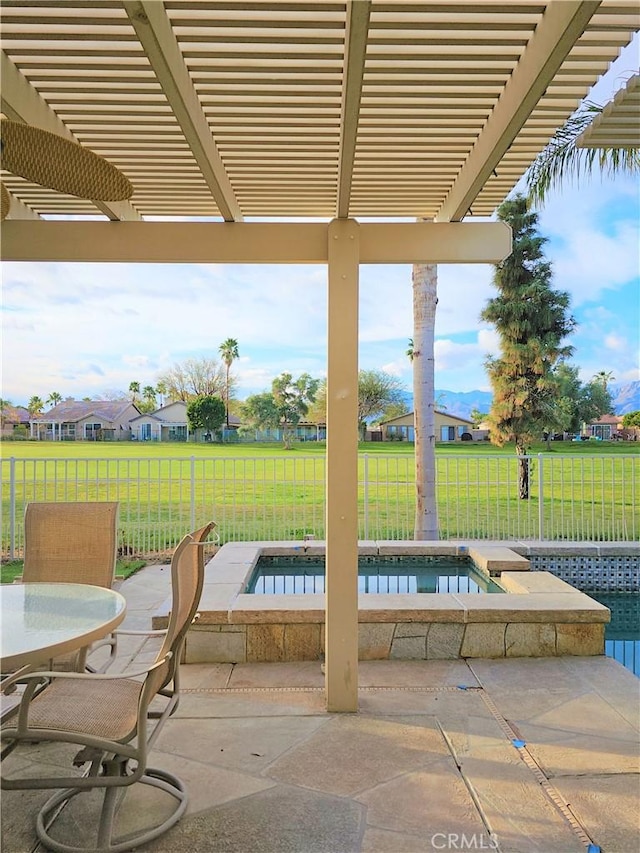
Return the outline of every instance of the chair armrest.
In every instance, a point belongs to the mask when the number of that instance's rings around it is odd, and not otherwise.
[[[159,661],[138,670],[134,670],[117,673],[97,673],[66,671],[40,671],[18,672],[6,678],[0,686],[3,693],[7,686],[18,683],[27,683],[34,680],[38,681],[65,678],[79,680],[119,680],[146,675],[163,664],[173,656],[173,651],[168,651],[166,655]]]
[[[32,674],[32,666],[27,664],[12,673],[2,677],[0,684],[0,692],[8,695],[9,694],[15,692],[16,685],[23,682],[27,676]]]
[[[113,632],[116,636],[122,635],[133,636],[139,636],[158,637],[166,635],[166,629],[133,630],[124,629],[122,630],[117,630]]]

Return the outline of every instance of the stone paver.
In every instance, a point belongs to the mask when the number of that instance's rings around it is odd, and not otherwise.
[[[414,726],[403,721],[336,715],[304,742],[273,763],[268,770],[269,777],[290,784],[296,784],[341,796],[352,796],[397,776],[423,767],[448,755],[444,741],[433,720],[423,726]]]
[[[521,853],[545,853],[556,849],[565,853],[584,853],[584,845],[542,789],[538,781],[517,755],[516,749],[504,742],[483,750],[482,758],[468,757],[462,758],[462,775],[471,785],[476,793],[479,807],[498,838],[501,852],[514,851]]]
[[[364,808],[354,801],[302,789],[279,786],[265,791],[185,818],[156,843],[136,848],[142,853],[235,853],[330,853],[356,853],[360,848]]]
[[[637,853],[640,839],[640,812],[638,805],[640,794],[640,776],[623,774],[599,776],[595,773],[587,776],[568,777],[554,780],[554,785],[567,802],[571,803],[572,810],[593,837],[597,838],[602,850],[614,853]]]
[[[473,835],[480,837],[486,828],[463,780],[450,756],[430,763],[425,769],[395,778],[360,795],[357,799],[367,806],[367,823],[375,828],[418,834],[426,839],[440,833]]]
[[[204,718],[180,720],[173,720],[166,724],[157,741],[157,749],[207,764],[222,767],[260,776],[284,753],[289,753],[330,722],[325,717],[275,716],[260,718],[260,722],[257,726],[254,718],[236,717],[214,720]]]

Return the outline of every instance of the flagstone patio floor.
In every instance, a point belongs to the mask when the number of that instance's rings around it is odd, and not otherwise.
[[[616,662],[604,657],[527,659],[360,662],[359,668],[359,711],[355,714],[326,713],[320,663],[211,664],[182,666],[183,694],[176,715],[168,720],[152,752],[150,765],[174,772],[186,783],[190,798],[187,814],[159,840],[137,848],[143,853],[412,853],[437,850],[498,850],[508,853],[567,853],[600,848],[603,853],[636,853],[640,846],[639,679]],[[2,852],[29,853],[40,850],[35,832],[35,814],[49,792],[2,792]],[[152,614],[169,592],[169,569],[150,566],[120,586],[128,602],[127,628],[149,628]],[[69,749],[50,744],[24,746],[6,761],[68,765]],[[92,795],[82,795],[58,819],[62,830],[78,840],[91,820]],[[120,816],[123,830],[162,807],[134,788],[127,793]],[[156,642],[129,638],[121,645],[117,667],[154,659]]]

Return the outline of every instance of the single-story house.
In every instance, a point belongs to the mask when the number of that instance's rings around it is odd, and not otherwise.
[[[582,435],[598,438],[602,440],[640,440],[640,428],[634,427],[623,427],[623,415],[606,414],[595,420],[583,426]]]
[[[82,440],[95,441],[116,441],[131,439],[130,420],[141,413],[132,401],[120,399],[115,401],[84,401],[66,400],[39,416],[31,418],[29,424],[31,437],[41,440],[66,441]]]
[[[460,441],[463,434],[468,433],[470,436],[473,426],[473,422],[469,420],[435,409],[435,424],[436,440],[445,442],[450,441]],[[414,412],[410,412],[381,423],[382,441],[397,440],[404,440],[412,442],[415,440]]]
[[[584,426],[582,434],[605,440],[611,440],[612,436],[618,433],[622,428],[622,416],[618,416],[613,414],[606,414]]]
[[[19,406],[7,405],[2,408],[0,420],[1,432],[2,436],[11,436],[17,428],[23,427],[28,431],[30,418],[30,413],[25,407]]]
[[[140,441],[163,441],[186,442],[189,438],[189,427],[186,413],[187,405],[184,401],[176,401],[163,406],[151,413],[143,413],[131,419],[130,426],[132,439]]]
[[[145,441],[181,442],[206,440],[205,431],[200,429],[193,431],[189,427],[187,415],[187,403],[183,401],[174,401],[163,406],[151,413],[140,414],[130,421],[132,440]],[[229,430],[227,431],[226,422],[223,426],[224,437],[234,436],[240,424],[240,419],[230,413],[229,420]]]
[[[317,423],[309,421],[300,421],[296,426],[291,429],[292,434],[295,441],[326,441],[326,423],[322,422]],[[244,442],[276,442],[283,441],[285,429],[281,427],[257,429],[251,431],[245,430],[241,440]]]

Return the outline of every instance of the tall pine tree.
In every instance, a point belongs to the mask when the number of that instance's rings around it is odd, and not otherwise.
[[[505,202],[498,208],[498,218],[511,226],[513,233],[513,252],[496,267],[493,280],[499,294],[489,301],[481,315],[482,319],[494,325],[499,337],[501,354],[499,358],[488,358],[486,365],[493,392],[493,402],[489,416],[490,435],[493,443],[500,446],[513,441],[519,460],[518,490],[520,499],[529,499],[529,467],[527,455],[533,442],[540,439],[560,392],[558,380],[553,368],[562,360],[570,355],[573,349],[562,342],[574,329],[575,321],[568,313],[569,294],[551,288],[552,271],[550,263],[544,258],[543,247],[546,241],[537,231],[538,215],[528,210],[528,202],[521,194]]]

